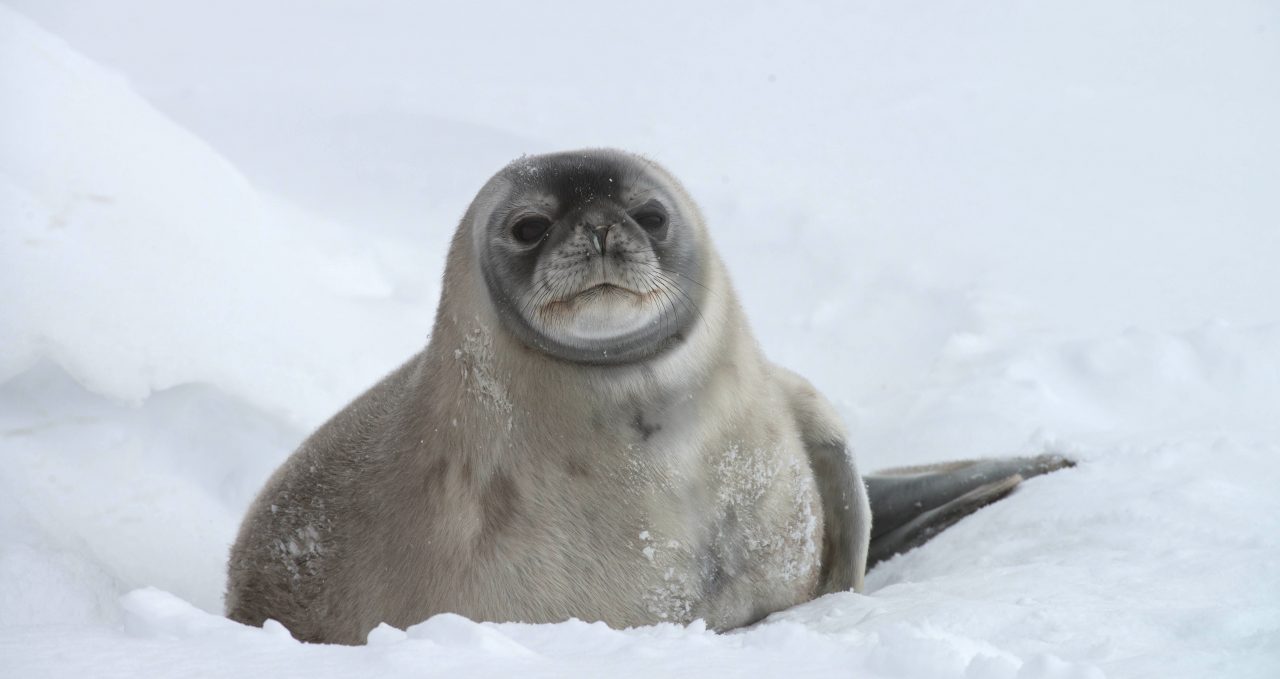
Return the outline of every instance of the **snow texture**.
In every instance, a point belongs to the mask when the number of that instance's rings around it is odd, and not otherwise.
[[[831,676],[995,679],[1280,676],[1280,154],[1280,10],[1257,2],[835,3],[791,7],[736,3],[547,7],[534,2],[446,8],[411,2],[84,3],[20,0],[0,9],[0,607],[0,677],[275,676]],[[519,155],[592,145],[632,148],[666,163],[698,197],[766,354],[814,381],[846,418],[863,469],[980,455],[1068,453],[1080,466],[1034,480],[920,548],[870,572],[865,594],[832,594],[735,633],[713,634],[700,623],[620,630],[574,620],[554,625],[486,624],[442,614],[403,631],[380,626],[360,648],[297,644],[278,623],[250,629],[220,617],[226,552],[253,493],[309,430],[426,343],[451,229],[487,175]],[[500,415],[511,407],[483,370],[487,338],[472,337],[458,364]],[[643,534],[634,543],[658,564],[668,548]]]

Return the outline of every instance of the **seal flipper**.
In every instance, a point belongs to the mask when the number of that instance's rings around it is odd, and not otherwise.
[[[820,442],[806,439],[805,445],[822,504],[824,520],[824,536],[821,578],[817,594],[824,594],[851,590],[861,591],[867,566],[868,526],[867,493],[849,451],[843,441]]]
[[[904,523],[873,537],[868,556],[868,568],[899,553],[903,553],[921,545],[975,511],[1010,494],[1023,479],[1018,474],[977,487],[938,507],[914,514]],[[875,518],[873,505],[873,527]]]
[[[867,568],[894,555],[919,546],[969,514],[1008,495],[1022,480],[1075,465],[1073,461],[1059,455],[1043,455],[1032,458],[1013,458],[982,460],[969,460],[887,470],[865,477],[872,512],[872,534]]]
[[[867,489],[859,473],[838,416],[830,405],[806,380],[783,368],[775,368],[777,378],[787,390],[789,404],[796,421],[820,500],[823,517],[823,537],[820,579],[814,595],[846,591],[861,591],[866,573],[872,514],[868,500]]]

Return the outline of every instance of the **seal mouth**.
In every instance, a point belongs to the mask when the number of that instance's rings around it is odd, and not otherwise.
[[[642,292],[616,283],[603,282],[594,284],[560,298],[542,304],[538,314],[543,321],[558,324],[568,323],[580,325],[576,332],[602,336],[627,332],[640,322],[640,316],[652,313],[655,291]]]
[[[635,296],[640,296],[642,293],[623,286],[606,282],[589,287],[575,295],[574,298],[594,297],[599,295],[620,294]]]
[[[644,298],[645,293],[613,283],[604,282],[590,286],[559,299],[549,301],[548,306],[572,304],[576,302],[584,302],[611,296],[618,296],[630,298]]]

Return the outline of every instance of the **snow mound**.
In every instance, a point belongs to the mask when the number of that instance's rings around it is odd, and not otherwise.
[[[96,393],[135,403],[157,390],[191,382],[207,382],[298,422],[312,424],[391,366],[383,356],[409,353],[425,341],[431,315],[423,300],[435,297],[426,265],[400,269],[414,254],[433,264],[440,257],[344,232],[255,192],[236,170],[205,143],[157,113],[118,76],[110,74],[7,9],[0,9],[0,99],[23,104],[9,107],[0,134],[0,258],[0,288],[10,292],[0,299],[0,378],[12,377],[42,358],[51,359]],[[380,328],[392,318],[396,333],[367,331],[376,316]],[[337,356],[345,357],[336,369],[328,364]]]

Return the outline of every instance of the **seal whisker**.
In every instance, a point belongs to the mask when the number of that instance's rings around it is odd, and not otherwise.
[[[691,276],[672,269],[668,269],[659,265],[658,264],[657,268],[667,274],[677,276],[691,283],[700,287],[709,294],[715,294],[715,292],[702,283],[702,282]]]
[[[660,285],[672,290],[684,300],[683,304],[687,304],[698,317],[700,322],[705,323],[700,307],[677,283],[669,278],[660,270],[655,271],[655,281]]]

